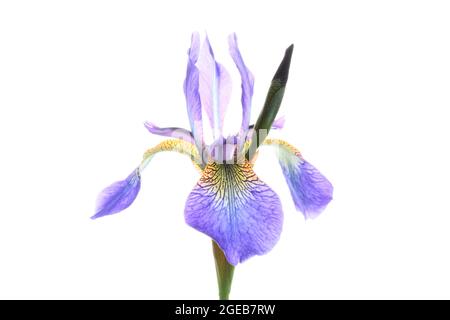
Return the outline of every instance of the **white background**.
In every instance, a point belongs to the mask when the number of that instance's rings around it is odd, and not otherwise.
[[[143,187],[134,205],[120,214],[91,221],[97,193],[111,182],[125,178],[139,162],[143,152],[163,139],[148,133],[142,124],[146,119],[162,126],[188,126],[182,86],[191,31],[208,32],[218,60],[228,67],[234,79],[233,97],[226,120],[228,133],[238,129],[240,121],[240,79],[228,54],[227,35],[234,31],[238,34],[241,51],[256,79],[252,119],[256,120],[271,78],[288,44],[295,43],[291,74],[281,112],[287,118],[285,130],[276,134],[292,143],[335,184],[334,200],[318,219],[305,222],[301,214],[296,212],[274,155],[263,150],[255,170],[281,197],[286,218],[281,240],[268,255],[253,258],[237,267],[231,297],[236,299],[395,298],[450,298],[449,110],[450,106],[450,7],[447,1],[257,1],[1,1],[0,9],[0,298],[173,298],[216,299],[217,291],[210,239],[184,224],[184,202],[199,176],[187,159],[173,153],[158,155],[143,175]]]

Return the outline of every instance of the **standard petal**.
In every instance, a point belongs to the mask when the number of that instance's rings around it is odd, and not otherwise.
[[[277,148],[277,153],[280,165],[289,188],[297,210],[301,211],[306,218],[314,218],[319,215],[332,199],[333,193],[333,187],[327,178],[323,175],[312,165],[303,158],[298,150],[286,142],[278,139],[266,139],[265,144],[271,145]]]
[[[150,122],[145,122],[144,125],[148,131],[152,133],[153,134],[170,137],[177,138],[193,144],[195,144],[195,142],[193,136],[191,132],[187,130],[182,128],[172,127],[161,128],[157,126]]]
[[[244,62],[241,54],[238,47],[236,34],[232,33],[229,37],[229,50],[232,57],[239,71],[241,78],[241,85],[242,93],[241,97],[242,109],[242,121],[241,128],[242,134],[245,134],[249,125],[251,110],[251,102],[253,94],[254,77],[250,71],[246,66]]]
[[[281,233],[283,217],[281,204],[277,194],[257,177],[249,163],[239,164],[219,164],[212,162],[207,165],[200,180],[194,188],[187,200],[185,210],[185,220],[192,227],[214,239],[224,252],[229,263],[235,265],[255,255],[261,255],[270,251],[277,242]]]
[[[221,136],[225,112],[231,95],[231,79],[229,74],[223,66],[215,61],[214,55],[207,36],[200,51],[200,55],[197,65],[199,69],[199,88],[201,103],[210,121],[210,123],[214,133],[214,138],[217,139]]]
[[[116,182],[103,190],[97,198],[96,214],[91,218],[93,219],[112,214],[117,213],[127,208],[132,204],[140,190],[141,182],[139,169],[135,169],[125,180]]]
[[[183,87],[186,99],[187,110],[189,118],[191,130],[193,134],[196,144],[200,152],[201,152],[203,144],[203,138],[202,115],[201,103],[199,91],[199,71],[195,64],[196,64],[198,59],[200,42],[198,33],[192,34],[191,46],[188,52],[188,62],[186,76]]]

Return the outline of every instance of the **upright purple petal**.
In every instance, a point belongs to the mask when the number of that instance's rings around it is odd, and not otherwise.
[[[130,206],[139,192],[141,184],[139,169],[136,169],[124,180],[116,182],[103,190],[99,195],[97,200],[96,213],[92,218],[93,219],[120,212]]]
[[[195,142],[193,136],[191,132],[187,130],[182,128],[172,127],[161,128],[149,122],[145,122],[144,125],[148,131],[152,133],[153,134],[170,137],[177,138],[193,144],[195,144]]]
[[[281,204],[277,194],[257,177],[249,163],[224,165],[211,162],[205,169],[201,178],[187,199],[185,210],[185,220],[192,227],[214,239],[224,252],[229,263],[235,265],[255,255],[261,255],[270,251],[277,242],[281,233],[283,217]]]
[[[245,134],[249,125],[251,110],[251,102],[253,94],[254,77],[250,71],[246,66],[244,62],[238,47],[237,38],[235,32],[229,36],[229,50],[232,57],[238,69],[241,76],[241,85],[242,93],[241,97],[242,109],[242,119],[241,132]]]
[[[281,140],[274,140],[268,139],[267,144],[277,147],[277,153],[279,161],[281,167],[286,181],[289,187],[291,195],[297,210],[301,211],[306,218],[314,218],[319,215],[332,199],[333,193],[333,186],[315,167],[305,160],[304,160],[299,151],[287,143]]]
[[[218,139],[222,134],[223,122],[225,113],[231,94],[231,79],[226,69],[220,64],[215,61],[214,55],[207,36],[200,52],[200,56],[197,64],[200,72],[199,81],[199,88],[201,103],[210,121],[211,126],[213,129],[215,139]]]
[[[196,65],[199,55],[200,42],[198,33],[193,33],[191,41],[191,46],[188,52],[188,62],[186,76],[184,83],[184,91],[186,98],[187,110],[189,118],[191,130],[193,134],[196,144],[201,153],[203,142],[202,111],[199,90],[199,71]]]

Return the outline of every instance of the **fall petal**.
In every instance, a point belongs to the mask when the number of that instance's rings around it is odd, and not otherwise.
[[[213,162],[207,165],[200,180],[194,188],[188,198],[185,209],[185,220],[192,227],[214,239],[224,252],[229,263],[235,265],[255,255],[262,255],[271,250],[278,240],[282,229],[283,214],[280,201],[276,193],[256,176],[251,165],[247,162],[243,164],[218,164]]]

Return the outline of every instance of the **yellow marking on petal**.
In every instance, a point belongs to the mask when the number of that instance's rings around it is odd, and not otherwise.
[[[293,170],[297,167],[298,163],[304,161],[300,151],[290,144],[283,140],[277,139],[266,139],[262,146],[271,146],[276,148],[278,159],[283,167],[289,168]]]
[[[202,188],[208,189],[209,193],[213,194],[216,200],[216,204],[226,207],[230,206],[231,208],[242,205],[245,199],[251,197],[249,185],[252,184],[260,184],[262,183],[258,178],[253,170],[253,165],[248,161],[244,161],[244,163],[238,164],[222,164],[214,162],[209,162],[204,169],[198,185]],[[235,203],[232,206],[230,202]]]
[[[245,159],[245,157],[251,145],[251,140],[247,140],[244,144],[244,145],[241,152],[239,159],[240,161],[244,161],[242,160]],[[258,154],[258,150],[256,150],[256,151],[251,159],[248,159],[249,163],[253,166],[257,158]]]
[[[287,142],[283,140],[279,139],[272,139],[268,138],[264,141],[263,145],[271,145],[273,146],[282,148],[296,155],[297,156],[302,157],[300,151],[293,146]]]
[[[249,140],[251,139],[247,140],[244,144],[242,151],[243,155],[244,153],[245,155],[248,150],[251,144],[251,140]]]
[[[199,154],[195,145],[186,141],[178,139],[171,139],[163,141],[154,147],[149,149],[144,153],[143,158],[141,165],[141,170],[145,167],[156,153],[163,152],[171,151],[173,152],[177,152],[181,154],[189,156],[194,165],[196,169],[202,172],[201,165],[200,167],[201,162]]]
[[[297,157],[302,158],[300,151],[286,141],[280,139],[276,139],[266,138],[261,146],[272,146],[278,148],[282,151]],[[251,140],[247,140],[245,144],[244,143],[243,154],[246,154],[251,144]],[[253,164],[255,163],[259,153],[258,149],[250,160],[249,158],[250,163]]]

